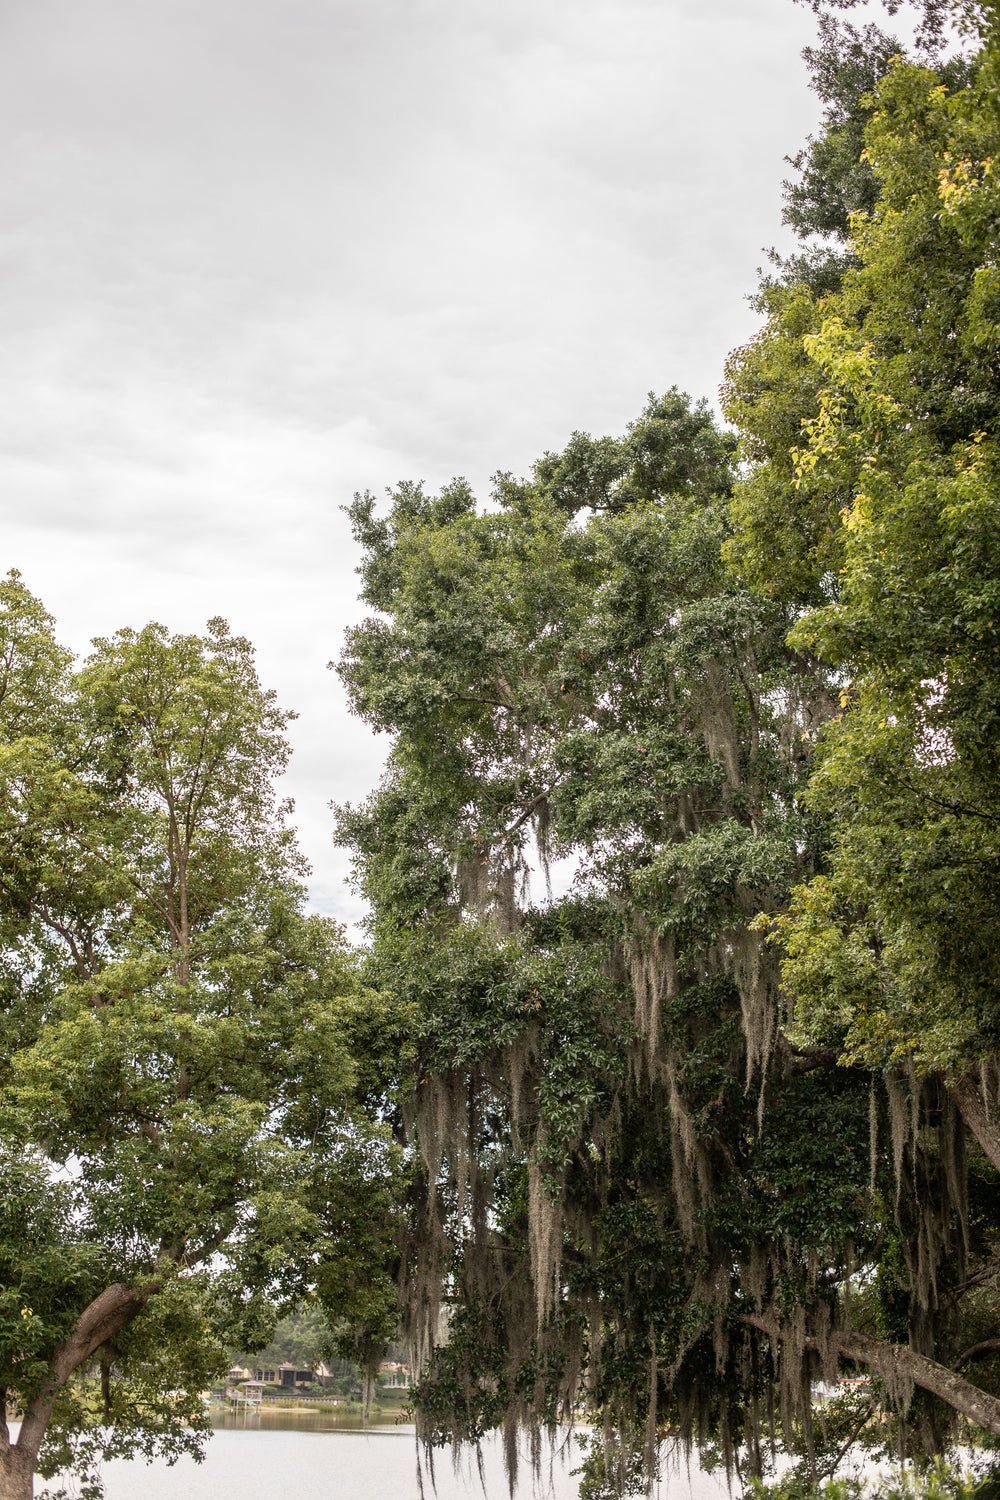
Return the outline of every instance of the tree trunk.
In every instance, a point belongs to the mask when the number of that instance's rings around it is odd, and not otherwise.
[[[33,1492],[33,1456],[16,1445],[0,1442],[0,1500],[32,1500]]]
[[[0,1423],[0,1500],[32,1500],[34,1469],[52,1410],[57,1391],[96,1350],[133,1321],[162,1283],[157,1279],[142,1286],[118,1283],[107,1288],[85,1309],[73,1333],[53,1354],[49,1362],[50,1377],[43,1392],[28,1405],[23,1417],[17,1443],[10,1442],[5,1423]]]

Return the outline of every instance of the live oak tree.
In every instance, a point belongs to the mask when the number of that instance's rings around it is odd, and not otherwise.
[[[80,668],[59,646],[43,609],[14,573],[0,587],[0,924],[3,936],[0,1013],[0,1403],[21,1417],[17,1439],[0,1419],[0,1496],[30,1497],[34,1471],[75,1470],[87,1493],[100,1493],[94,1465],[104,1454],[198,1451],[207,1426],[200,1394],[227,1364],[226,1348],[265,1343],[279,1310],[324,1282],[343,1290],[349,1262],[358,1273],[355,1306],[343,1299],[338,1311],[378,1338],[393,1306],[391,1285],[355,1258],[360,1245],[393,1233],[390,1191],[399,1156],[375,1120],[361,1047],[374,1040],[406,1054],[399,1007],[363,990],[337,927],[304,911],[303,863],[272,785],[287,761],[286,714],[258,681],[249,644],[215,619],[204,636],[172,636],[158,624],[100,641]]]
[[[367,601],[379,613],[351,633],[340,668],[357,711],[395,739],[384,783],[364,807],[341,809],[341,836],[355,847],[359,882],[370,901],[373,979],[412,1002],[420,1018],[413,1126],[424,1169],[414,1191],[402,1293],[417,1350],[435,1350],[415,1400],[422,1433],[431,1441],[473,1437],[502,1423],[513,1459],[515,1427],[553,1421],[585,1399],[624,1446],[652,1465],[664,1423],[761,1466],[760,1435],[781,1406],[793,1442],[814,1360],[803,1324],[803,1366],[779,1360],[761,1322],[797,1300],[828,1309],[870,1235],[866,1154],[844,1147],[867,1123],[867,1091],[851,1073],[822,1081],[779,1033],[775,965],[749,923],[757,912],[783,910],[792,885],[813,867],[815,827],[797,808],[809,742],[837,703],[814,659],[785,645],[792,614],[732,580],[722,560],[733,475],[730,439],[676,391],[651,403],[622,440],[575,436],[563,453],[545,455],[527,482],[499,476],[493,508],[482,513],[461,481],[434,497],[404,485],[381,519],[370,496],[352,507]],[[545,873],[573,868],[570,889],[545,900]],[[449,1308],[448,1338],[436,1346],[442,1298]]]

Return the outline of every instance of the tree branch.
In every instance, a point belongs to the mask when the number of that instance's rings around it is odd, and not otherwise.
[[[162,1133],[154,1122],[147,1117],[137,1115],[142,1135],[148,1139],[153,1145],[162,1150],[164,1146],[164,1139]]]
[[[841,1049],[819,1046],[803,1048],[791,1043],[783,1032],[778,1032],[779,1044],[783,1050],[785,1064],[792,1073],[805,1073],[822,1067],[835,1066],[842,1055]]]
[[[990,1353],[1000,1352],[1000,1339],[988,1339],[975,1344],[961,1354],[953,1364],[951,1368],[956,1371],[966,1363]]]
[[[916,1385],[936,1396],[957,1412],[991,1433],[1000,1436],[1000,1399],[977,1387],[955,1371],[903,1345],[890,1343],[859,1332],[846,1330],[834,1336],[840,1357],[865,1365],[879,1373],[902,1374]],[[791,1335],[777,1320],[757,1315],[741,1315],[740,1321],[779,1341]],[[819,1353],[816,1340],[806,1339],[805,1348]]]
[[[106,1289],[84,1310],[72,1334],[53,1353],[49,1361],[49,1375],[42,1393],[27,1405],[16,1447],[35,1461],[59,1390],[74,1372],[106,1342],[130,1324],[141,1312],[149,1299],[162,1287],[162,1279],[156,1279],[141,1286],[118,1282]]]
[[[529,802],[524,810],[513,823],[507,828],[502,836],[502,842],[509,842],[515,832],[519,830],[541,804],[545,802],[559,783],[557,782],[550,787],[538,794]]]
[[[994,1166],[1000,1171],[1000,1122],[990,1118],[986,1110],[978,1080],[974,1071],[970,1070],[956,1083],[951,1086],[951,1092],[964,1123]]]

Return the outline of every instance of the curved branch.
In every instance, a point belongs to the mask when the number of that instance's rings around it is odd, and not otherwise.
[[[1000,1123],[988,1114],[976,1074],[971,1069],[956,1083],[951,1086],[951,1093],[965,1124],[993,1165],[1000,1171]]]
[[[70,1336],[54,1352],[49,1362],[50,1373],[43,1392],[32,1401],[25,1412],[16,1448],[36,1459],[59,1390],[74,1372],[106,1342],[129,1325],[141,1312],[149,1299],[162,1287],[162,1280],[157,1279],[143,1285],[116,1283],[106,1289],[87,1306]]]
[[[903,1345],[886,1342],[862,1333],[847,1330],[834,1336],[839,1356],[868,1367],[883,1375],[902,1375],[914,1384],[936,1396],[961,1415],[993,1434],[1000,1435],[1000,1399],[976,1386],[955,1371]],[[741,1315],[740,1321],[755,1328],[779,1342],[792,1334],[776,1320],[757,1315]],[[804,1347],[814,1352],[820,1352],[817,1341],[807,1339]]]
[[[961,1354],[953,1364],[951,1368],[957,1371],[967,1362],[981,1358],[992,1353],[1000,1352],[1000,1339],[988,1339],[975,1344]]]

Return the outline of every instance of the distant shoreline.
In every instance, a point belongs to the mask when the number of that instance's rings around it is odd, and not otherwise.
[[[231,1403],[213,1396],[211,1403],[212,1409],[232,1414],[256,1413],[267,1412],[341,1414],[362,1417],[363,1409],[360,1403],[337,1402],[320,1397],[274,1398],[262,1400],[259,1404],[247,1406],[242,1403]],[[370,1416],[393,1417],[402,1415],[406,1408],[406,1403],[388,1403],[372,1402]]]

